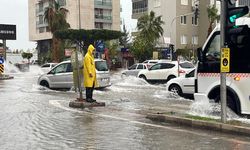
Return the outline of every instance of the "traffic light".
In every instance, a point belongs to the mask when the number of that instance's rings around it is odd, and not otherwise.
[[[225,39],[228,44],[232,43],[233,44],[242,43],[241,39],[243,39],[242,36],[243,35],[247,35],[248,31],[248,26],[244,25],[236,25],[236,19],[237,19],[247,14],[248,14],[249,10],[248,6],[236,7],[235,6],[235,1],[237,0],[227,0],[226,7],[226,27],[225,31],[226,33],[226,37]],[[240,34],[241,36],[241,38],[237,38],[239,37]]]

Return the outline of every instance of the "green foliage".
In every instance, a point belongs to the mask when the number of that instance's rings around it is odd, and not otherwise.
[[[105,44],[109,51],[109,55],[110,59],[115,59],[118,54],[118,53],[117,49],[119,45],[115,42],[112,42],[108,41],[110,42],[105,42]]]
[[[138,19],[137,27],[139,31],[139,35],[137,36],[136,37],[132,45],[131,50],[135,58],[141,62],[152,57],[153,51],[157,43],[157,41],[163,34],[163,29],[161,26],[165,23],[161,20],[161,16],[155,17],[155,14],[152,10],[149,15],[146,14]]]
[[[82,29],[78,30],[74,29],[67,29],[69,30],[65,30],[57,31],[55,34],[56,37],[62,39],[67,39],[75,42],[76,41],[81,41],[93,43],[94,41],[101,40],[107,41],[108,40],[116,39],[120,38],[123,34],[119,31],[108,30],[104,29],[98,29],[88,30]]]
[[[131,46],[131,51],[136,59],[140,61],[138,62],[143,62],[143,61],[152,57],[152,54],[154,46],[153,45],[138,37],[137,37],[133,43],[132,48]]]
[[[23,59],[28,59],[29,62],[30,58],[34,57],[33,56],[33,55],[34,54],[30,53],[23,52],[22,55]]]
[[[119,39],[120,45],[126,48],[128,48],[130,44],[129,43],[130,39],[129,34],[124,24],[123,27],[123,37],[122,35]]]
[[[220,19],[220,16],[218,14],[218,10],[215,5],[211,6],[208,6],[207,10],[209,21],[208,35],[207,36],[209,36],[209,35],[212,31],[213,27],[213,24]]]
[[[156,17],[154,12],[152,10],[149,15],[147,14],[146,14],[138,19],[137,27],[140,33],[139,32],[139,36],[146,40],[146,41],[154,44],[155,45],[158,39],[162,36],[164,31],[162,27],[162,26],[164,23],[161,18],[163,16],[158,16]]]

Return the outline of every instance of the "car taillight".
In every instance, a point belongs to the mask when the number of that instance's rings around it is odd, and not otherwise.
[[[179,73],[185,73],[185,71],[183,70],[179,70]]]

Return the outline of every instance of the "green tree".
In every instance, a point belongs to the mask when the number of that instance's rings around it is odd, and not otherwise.
[[[149,15],[144,15],[138,19],[137,27],[139,31],[132,45],[131,50],[135,58],[139,60],[140,62],[145,60],[151,58],[152,56],[153,51],[157,43],[157,40],[162,36],[164,31],[163,30],[162,25],[165,23],[161,20],[161,16],[158,16],[156,17],[154,12],[152,10]]]
[[[129,40],[130,42],[129,32],[127,30],[125,25],[123,25],[123,33],[124,35],[119,38],[120,45],[125,47],[125,48],[129,47]]]
[[[209,25],[208,32],[207,36],[209,36],[213,29],[213,27],[214,23],[220,19],[220,16],[216,13],[218,13],[218,10],[214,4],[213,6],[209,6],[207,9],[208,16],[209,20]]]
[[[54,33],[57,31],[67,29],[71,26],[67,23],[66,18],[68,11],[68,10],[60,6],[58,2],[55,0],[49,0],[49,7],[45,10],[44,17],[45,22],[48,22],[48,26],[52,34],[52,57],[54,62],[59,62],[61,58],[60,57],[60,46],[62,41],[55,36]]]
[[[162,27],[162,26],[164,23],[161,18],[163,16],[158,16],[156,17],[154,12],[152,10],[148,16],[148,14],[144,15],[138,19],[137,27],[139,31],[139,36],[144,39],[148,42],[150,42],[156,45],[157,40],[162,36],[164,31]]]
[[[23,59],[28,59],[28,64],[30,64],[30,59],[34,56],[32,55],[34,54],[30,53],[23,52],[22,55]]]
[[[151,44],[146,42],[144,39],[137,37],[134,41],[130,49],[132,53],[135,58],[136,59],[140,61],[138,62],[143,62],[143,61],[152,57],[152,54],[154,46]]]

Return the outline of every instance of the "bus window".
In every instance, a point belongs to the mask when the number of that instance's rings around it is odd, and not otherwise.
[[[215,36],[208,47],[207,46],[206,60],[209,61],[219,61],[220,59],[220,35],[218,34],[216,35]]]

